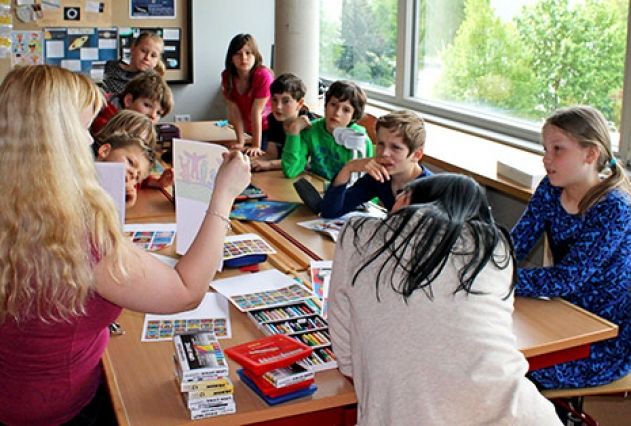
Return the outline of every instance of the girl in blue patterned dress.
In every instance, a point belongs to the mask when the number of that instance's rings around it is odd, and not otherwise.
[[[590,356],[585,359],[565,363],[532,372],[532,378],[546,389],[596,386],[611,382],[629,373],[631,368],[631,185],[622,167],[612,155],[608,123],[598,110],[583,105],[558,110],[544,122],[542,136],[545,153],[543,160],[547,175],[541,182],[521,218],[512,231],[517,259],[523,261],[545,231],[553,255],[554,265],[549,267],[519,268],[516,295],[535,297],[561,297],[618,325],[620,334],[616,338],[592,345]]]

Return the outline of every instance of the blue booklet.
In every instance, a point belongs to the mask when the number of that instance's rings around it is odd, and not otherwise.
[[[249,387],[260,397],[267,403],[270,405],[274,405],[278,404],[295,399],[303,397],[312,395],[317,390],[317,386],[315,384],[311,384],[309,387],[292,392],[286,394],[281,396],[275,397],[270,397],[266,395],[255,385],[253,381],[244,374],[243,369],[239,369],[237,372],[242,382],[243,382]]]
[[[236,204],[230,215],[231,219],[250,221],[269,222],[276,223],[282,219],[298,207],[301,204],[297,203],[275,201],[264,201],[244,202]]]

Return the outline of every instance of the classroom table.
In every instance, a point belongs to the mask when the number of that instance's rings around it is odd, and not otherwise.
[[[180,129],[180,138],[191,140],[216,143],[224,145],[230,145],[236,142],[236,134],[232,126],[223,121],[211,120],[213,121],[202,121],[180,122],[173,123]],[[250,137],[250,136],[246,134],[246,144]]]
[[[123,425],[176,425],[190,422],[187,411],[179,395],[172,369],[173,346],[171,342],[140,343],[144,315],[125,310],[118,321],[127,333],[112,338],[103,359],[103,366],[119,423]],[[617,326],[560,299],[548,300],[515,298],[514,325],[518,346],[527,358],[532,368],[538,368],[587,356],[591,343],[617,336]],[[268,406],[237,379],[236,371],[238,365],[229,360],[231,377],[235,385],[236,414],[195,421],[199,425],[266,424],[282,425],[299,424],[353,424],[356,400],[352,384],[335,369],[316,374],[317,392],[312,396],[276,406]],[[275,267],[285,272],[295,273],[307,270],[309,259],[332,259],[335,244],[326,237],[300,227],[295,223],[315,217],[303,205],[274,228],[264,224],[233,224],[236,232],[258,232],[281,252],[264,264],[263,268]],[[137,205],[126,214],[128,222],[142,223],[174,221],[174,207],[160,191],[148,189],[140,191]],[[261,188],[273,199],[297,201],[290,180],[282,178],[280,171],[253,174],[253,183]],[[220,340],[224,348],[263,336],[246,316],[231,305],[232,338]],[[308,177],[317,186],[323,184],[318,178]],[[236,273],[228,271],[220,275],[225,276]]]

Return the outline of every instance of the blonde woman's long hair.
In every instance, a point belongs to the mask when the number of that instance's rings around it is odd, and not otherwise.
[[[81,121],[82,112],[98,112],[103,104],[102,94],[87,77],[57,67],[39,65],[18,67],[9,73],[0,86],[0,179],[4,201],[0,216],[0,324],[10,317],[17,321],[34,317],[44,320],[67,320],[84,312],[85,304],[95,285],[93,269],[97,262],[107,256],[110,261],[110,275],[122,278],[127,272],[123,261],[126,251],[114,205],[98,183],[91,153],[89,135]]]
[[[607,120],[599,110],[590,106],[583,106],[579,105],[559,109],[546,119],[544,127],[552,125],[560,129],[572,137],[584,148],[593,147],[598,148],[599,156],[596,163],[597,172],[607,175],[602,181],[587,192],[580,201],[578,207],[579,213],[583,214],[609,192],[617,188],[631,194],[631,184],[622,166],[615,158],[611,149],[611,138]]]

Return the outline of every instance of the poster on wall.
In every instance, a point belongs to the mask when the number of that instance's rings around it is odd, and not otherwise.
[[[112,0],[47,0],[41,2],[41,7],[42,17],[35,22],[38,26],[45,27],[104,27],[112,25]]]
[[[11,36],[12,41],[11,54],[12,66],[19,65],[34,65],[43,64],[43,39],[41,31],[33,30],[35,31],[12,31]]]
[[[44,34],[45,48],[44,52],[46,64],[61,66],[72,71],[84,73],[89,76],[95,81],[102,81],[105,61],[117,59],[117,28],[46,28]]]
[[[176,19],[176,0],[130,0],[130,19]]]
[[[167,69],[181,69],[181,28],[159,28],[155,27],[151,28],[145,27],[141,28],[137,27],[119,27],[119,40],[120,38],[119,55],[123,62],[129,63],[131,53],[131,46],[134,40],[143,32],[153,32],[159,35],[163,39],[164,43],[163,61]]]

